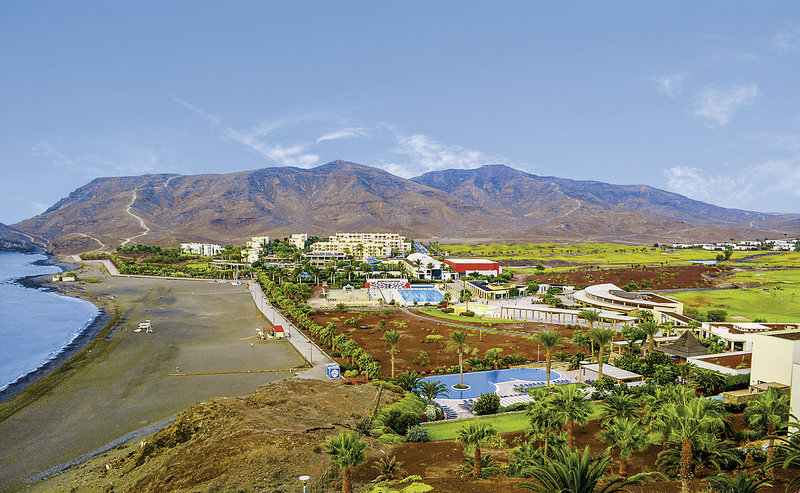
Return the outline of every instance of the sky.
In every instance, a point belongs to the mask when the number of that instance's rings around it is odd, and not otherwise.
[[[0,222],[11,224],[36,215],[96,177],[168,173],[222,173],[276,166],[313,167],[339,158],[381,168],[406,178],[431,171],[502,163],[536,175],[623,184],[644,184],[721,206],[768,212],[800,212],[800,6],[797,2],[681,1],[659,2],[410,1],[398,2],[340,1],[134,2],[1,1],[0,12]]]

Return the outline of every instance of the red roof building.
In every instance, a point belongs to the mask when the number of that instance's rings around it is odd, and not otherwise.
[[[452,267],[453,271],[460,275],[467,275],[473,272],[476,272],[481,275],[491,275],[498,276],[502,271],[501,265],[497,262],[485,259],[452,259],[448,258],[443,261]]]

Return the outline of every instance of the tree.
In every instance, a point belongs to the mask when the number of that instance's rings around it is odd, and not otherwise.
[[[559,348],[564,340],[564,338],[561,334],[554,330],[544,330],[544,331],[536,333],[533,338],[535,340],[546,349],[546,362],[547,386],[550,386],[550,381],[552,358],[553,350]]]
[[[529,423],[529,433],[537,440],[543,442],[543,452],[544,456],[548,456],[551,433],[552,434],[563,427],[566,423],[565,416],[558,412],[550,395],[548,395],[546,389],[540,388],[529,389],[529,393],[534,400],[529,406],[527,412]]]
[[[578,390],[577,385],[572,384],[557,386],[556,391],[552,396],[552,403],[557,412],[562,414],[566,423],[567,441],[567,448],[572,449],[574,435],[573,428],[573,424],[585,425],[591,410],[589,402],[584,399],[584,394]]]
[[[468,334],[464,331],[457,330],[450,333],[450,341],[448,341],[446,349],[450,351],[456,351],[459,357],[460,387],[464,388],[463,379],[463,354],[470,350],[470,346],[467,341],[468,339]]]
[[[668,404],[662,409],[662,413],[654,420],[654,427],[660,431],[666,439],[669,446],[680,446],[680,461],[679,474],[681,481],[681,493],[689,493],[689,481],[692,476],[692,464],[693,457],[692,440],[699,440],[704,435],[710,435],[715,436],[724,426],[724,421],[710,401],[703,399],[693,398],[684,394],[682,400]]]
[[[473,406],[473,410],[476,415],[485,415],[496,414],[500,406],[499,396],[493,392],[488,392],[490,393],[481,394],[476,400]]]
[[[580,310],[577,317],[583,319],[589,324],[589,328],[591,329],[593,328],[593,324],[599,320],[599,312],[595,310],[584,309],[586,310]]]
[[[556,449],[552,458],[545,457],[545,464],[531,467],[527,470],[530,476],[537,480],[541,484],[523,483],[519,485],[519,489],[527,489],[541,493],[592,493],[596,491],[603,493],[611,493],[626,492],[625,486],[642,484],[646,478],[659,473],[642,473],[627,479],[621,478],[604,478],[603,475],[612,458],[607,454],[602,454],[598,456],[592,456],[588,446],[582,451],[563,448]],[[598,484],[604,482],[604,487],[598,490]]]
[[[654,321],[650,320],[648,321],[641,322],[637,325],[645,334],[648,341],[648,354],[652,353],[654,347],[656,334],[661,330],[661,326]]]
[[[394,382],[404,390],[408,392],[413,392],[420,383],[422,376],[418,372],[414,371],[405,371],[397,376]]]
[[[689,377],[690,381],[692,382],[700,393],[707,396],[710,395],[716,395],[727,386],[727,378],[719,372],[705,368],[693,367]]]
[[[706,479],[714,489],[715,492],[724,493],[754,493],[761,489],[772,485],[768,478],[758,478],[757,476],[747,477],[747,471],[735,471],[730,475],[722,473]]]
[[[400,333],[395,330],[391,330],[384,333],[383,340],[387,342],[390,346],[391,366],[391,378],[394,379],[395,373],[395,356],[396,352],[398,352],[396,348],[399,343],[403,337]]]
[[[606,426],[614,422],[622,419],[633,420],[638,417],[638,412],[641,408],[641,402],[630,394],[626,393],[612,393],[606,396],[600,404],[600,419],[603,425]]]
[[[488,424],[482,423],[471,422],[458,430],[456,439],[466,445],[465,452],[472,448],[474,452],[474,462],[473,475],[477,478],[481,478],[481,446],[489,445],[497,434],[495,428]]]
[[[781,393],[776,388],[769,388],[767,392],[760,393],[757,398],[749,402],[744,412],[744,416],[752,428],[764,430],[769,437],[769,442],[767,452],[767,463],[771,463],[774,458],[774,437],[777,431],[781,430],[787,426],[790,411],[789,396]],[[769,472],[770,477],[774,477],[774,469],[770,469]]]
[[[647,431],[640,424],[637,420],[625,418],[621,418],[611,422],[609,426],[599,433],[599,437],[609,444],[608,451],[614,450],[618,451],[620,463],[619,468],[619,475],[623,477],[627,476],[627,462],[631,455],[634,451],[639,452],[644,450],[649,443]]]
[[[351,469],[358,466],[366,461],[364,450],[366,443],[359,439],[359,435],[353,432],[341,431],[338,436],[331,437],[323,444],[331,458],[342,470],[343,474],[342,481],[342,493],[352,493],[351,476],[350,478]]]
[[[414,392],[427,403],[431,403],[440,396],[447,396],[448,394],[447,386],[443,383],[439,381],[423,380],[419,384]]]
[[[486,351],[484,362],[492,367],[492,369],[497,370],[499,365],[502,360],[500,353],[504,350],[501,348],[491,348]]]
[[[600,328],[597,328],[590,330],[589,335],[598,346],[599,350],[598,375],[598,379],[603,378],[602,368],[603,369],[605,346],[611,342],[615,333],[615,331],[611,329]]]

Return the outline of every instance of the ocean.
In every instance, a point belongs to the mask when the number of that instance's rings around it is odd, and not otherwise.
[[[55,358],[72,340],[88,327],[99,313],[97,307],[86,301],[58,295],[41,289],[26,288],[15,282],[18,278],[61,272],[58,267],[47,265],[35,265],[34,262],[47,259],[46,255],[9,252],[0,252],[0,390]]]

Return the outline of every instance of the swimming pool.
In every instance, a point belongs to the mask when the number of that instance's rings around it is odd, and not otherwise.
[[[405,301],[405,303],[412,303],[416,301],[418,303],[438,303],[444,300],[444,295],[435,289],[416,288],[412,289],[398,289],[397,291]]]
[[[545,369],[527,368],[518,368],[468,373],[463,373],[464,384],[471,387],[466,390],[458,390],[451,388],[460,382],[460,374],[437,375],[423,378],[422,380],[443,382],[447,387],[448,395],[440,397],[451,399],[472,399],[486,393],[492,393],[496,391],[495,383],[506,382],[516,380],[531,382],[546,381],[547,373]],[[551,381],[562,378],[558,372],[551,371]]]

